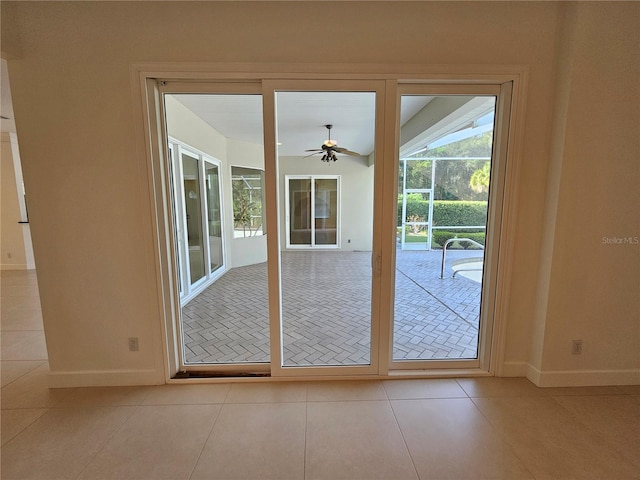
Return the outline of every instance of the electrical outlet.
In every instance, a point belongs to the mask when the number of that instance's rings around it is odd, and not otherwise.
[[[578,355],[582,354],[583,341],[581,340],[573,340],[572,343],[572,349],[571,353],[574,355]]]
[[[139,349],[138,337],[130,337],[128,340],[129,350],[132,351],[138,351]]]

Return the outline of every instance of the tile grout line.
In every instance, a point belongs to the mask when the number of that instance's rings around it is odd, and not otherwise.
[[[191,479],[199,462],[201,458],[205,448],[212,434],[216,424],[220,416],[225,405],[230,405],[227,401],[234,384],[228,384],[229,386],[222,401],[219,405],[220,407],[217,412],[213,421],[211,427],[207,436],[203,443],[199,453],[193,465],[189,474],[188,479]]]
[[[455,378],[457,379],[454,379],[455,382],[458,386],[464,393],[467,397],[467,398],[471,399],[471,397],[468,392],[464,389],[463,385],[460,384],[459,379]]]
[[[131,412],[111,434],[105,440],[102,444],[89,458],[85,464],[74,478],[76,480],[78,480],[91,463],[96,457],[116,435],[133,415],[141,406],[140,404],[133,407]],[[123,406],[97,406],[95,407],[84,407],[87,408],[122,408]],[[124,406],[124,408],[130,407],[128,406]]]
[[[538,479],[530,469],[527,464],[516,451],[512,444],[507,439],[505,435],[498,431],[497,427],[495,426],[478,406],[474,400],[478,398],[497,398],[495,397],[468,397],[474,407],[485,421],[491,429],[502,443],[507,446],[513,455],[518,461],[529,475],[530,475],[533,480]],[[505,398],[504,396],[499,398]]]
[[[386,387],[384,381],[382,381],[381,384],[386,397],[387,397],[387,401],[392,412],[394,419],[399,430],[405,446],[407,452],[411,461],[417,479],[420,480],[420,476],[414,461],[413,456],[407,442],[403,431],[400,425],[394,408],[393,409],[393,404]]]
[[[402,438],[405,448],[408,454],[417,479],[420,480],[420,476],[418,471],[412,454],[410,448],[409,448],[403,431],[400,425],[394,408],[391,400],[387,399],[390,408],[395,421]]]
[[[26,425],[9,440],[8,440],[6,444],[2,445],[1,448],[6,448],[10,444],[24,432],[32,425],[37,421],[48,413],[52,408],[41,408],[39,409],[30,409],[33,410],[45,410],[45,411]],[[8,409],[4,411],[19,410],[28,410],[26,409]]]
[[[222,413],[223,408],[228,404],[222,403],[217,405],[221,406],[220,407],[217,412],[211,426],[209,433],[204,441],[196,459],[187,478],[190,480],[192,477],[199,462],[201,458],[205,448],[212,434],[216,424],[219,418]],[[229,394],[230,388],[228,388],[227,395]],[[226,401],[226,395],[225,399]]]
[[[0,362],[19,362],[32,361],[41,362],[40,364],[29,370],[13,380],[0,388],[3,389],[29,374],[46,363],[48,363],[48,360],[1,360]]]

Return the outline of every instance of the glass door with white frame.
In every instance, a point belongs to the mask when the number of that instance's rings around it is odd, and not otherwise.
[[[217,164],[205,161],[205,173],[206,205],[207,209],[206,213],[209,248],[209,270],[212,274],[218,269],[223,267],[224,261],[222,225],[222,214],[220,184],[220,168]]]
[[[268,319],[267,254],[263,203],[264,161],[261,95],[165,93],[165,111],[172,163],[174,192],[173,200],[176,265],[181,280],[179,328],[181,361],[180,370],[188,372],[205,370],[242,372],[267,371],[270,358],[270,344]]]
[[[287,248],[339,248],[339,213],[340,209],[339,194],[339,176],[286,176],[286,192]]]
[[[203,214],[202,205],[200,159],[186,151],[181,151],[182,187],[184,209],[182,218],[184,223],[184,232],[186,233],[187,259],[185,263],[189,269],[189,287],[193,288],[206,276],[205,252]]]
[[[374,347],[373,312],[377,312],[377,302],[372,293],[373,285],[372,256],[374,249],[374,203],[376,127],[376,91],[276,91],[277,168],[281,191],[280,202],[282,239],[280,246],[281,344],[281,368],[278,374],[358,373],[373,372],[377,351]]]
[[[482,340],[492,317],[492,299],[498,244],[488,242],[498,228],[500,199],[490,193],[503,177],[494,173],[496,161],[494,145],[499,87],[485,87],[486,94],[450,95],[419,93],[428,87],[406,87],[400,97],[400,144],[398,170],[398,245],[395,258],[395,273],[392,362],[393,368],[475,368],[487,364],[487,349]]]
[[[205,156],[195,150],[173,140],[170,144],[171,157],[173,161],[172,170],[174,174],[174,219],[176,226],[176,249],[180,282],[181,302],[186,303],[214,279],[218,270],[224,268],[224,257],[222,227],[219,164],[213,159]]]
[[[450,368],[488,370],[494,308],[501,300],[496,294],[511,96],[510,82],[500,85],[440,85],[399,83],[380,80],[270,80],[247,86],[251,94],[188,93],[172,90],[171,82],[163,84],[171,165],[173,220],[171,270],[180,281],[180,371],[268,374],[275,377],[362,375],[387,375],[390,370],[420,370]],[[197,89],[198,85],[183,83],[178,88]]]

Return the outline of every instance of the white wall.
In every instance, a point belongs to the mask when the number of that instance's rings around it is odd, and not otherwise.
[[[265,262],[267,259],[266,235],[242,238],[232,238],[228,242],[232,267],[237,267]],[[229,149],[227,167],[227,178],[231,179],[231,166],[237,166],[253,168],[264,170],[264,150],[262,145],[256,145],[231,139],[228,142]],[[231,188],[231,182],[225,185],[225,197],[230,199],[232,195]],[[233,211],[229,220],[229,225],[233,225]]]
[[[227,156],[227,139],[222,135],[211,127],[171,95],[165,95],[165,101],[167,128],[170,136],[221,161],[226,160]]]
[[[178,62],[182,64],[253,62],[299,64],[329,60],[355,72],[387,69],[409,64],[428,66],[445,65],[458,72],[473,64],[491,73],[512,65],[526,69],[526,104],[517,106],[526,117],[518,157],[514,262],[509,284],[508,322],[505,340],[505,363],[512,374],[525,374],[528,366],[543,372],[572,372],[565,381],[596,372],[606,378],[610,370],[638,375],[640,350],[637,293],[639,278],[637,249],[603,246],[602,235],[633,235],[637,231],[638,191],[638,62],[639,3],[627,2],[566,4],[559,2],[380,2],[345,2],[1,2],[2,49],[8,58],[31,222],[51,371],[78,385],[91,382],[148,383],[163,381],[164,364],[160,332],[160,315],[146,152],[136,144],[138,112],[132,108],[130,66],[139,62]],[[555,81],[568,63],[555,62],[568,38],[563,33],[573,22],[576,33],[566,59],[576,70],[562,86]],[[309,27],[329,9],[340,21],[326,24],[321,34],[310,34]],[[567,341],[579,335],[585,342],[585,353],[579,358],[567,356]],[[546,210],[547,200],[556,201],[548,180],[558,170],[562,175],[556,204]],[[542,248],[544,233],[553,229],[553,252]],[[139,336],[140,352],[127,351],[128,336]],[[559,106],[564,99],[567,105],[563,128],[552,127],[557,117],[565,114]],[[548,276],[537,267],[550,254]],[[536,310],[545,296],[547,307]],[[545,212],[556,211],[557,221]]]

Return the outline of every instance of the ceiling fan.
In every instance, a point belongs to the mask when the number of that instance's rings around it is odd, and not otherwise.
[[[328,139],[324,141],[320,149],[315,149],[305,150],[308,152],[314,152],[307,156],[318,154],[322,154],[321,160],[325,162],[337,161],[336,153],[354,156],[361,156],[359,153],[351,151],[345,148],[338,147],[336,141],[331,139],[331,136],[330,136],[333,125],[328,124],[324,126],[328,131]]]

